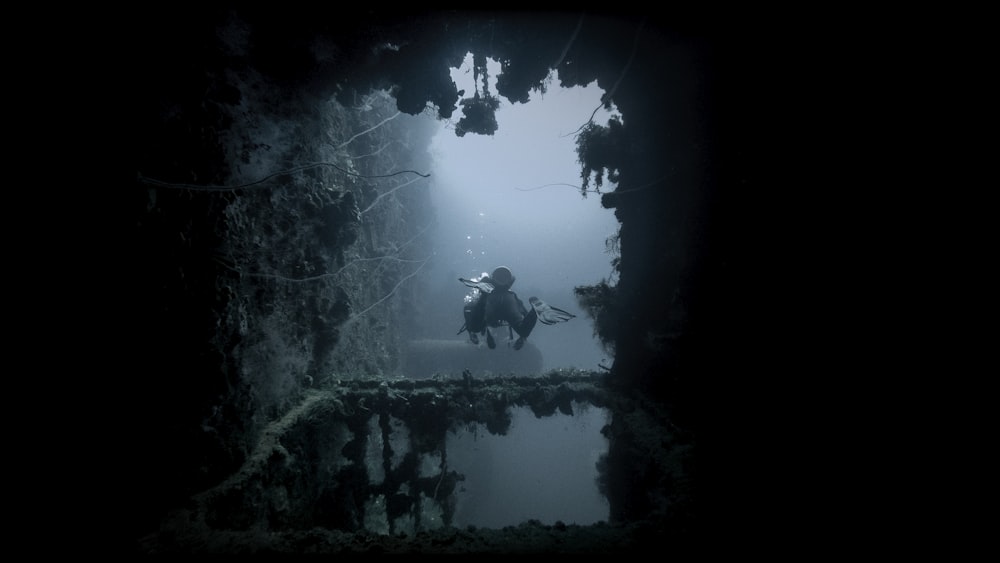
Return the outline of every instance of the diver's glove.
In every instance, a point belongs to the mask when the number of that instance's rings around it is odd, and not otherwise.
[[[536,297],[530,297],[529,302],[536,314],[539,321],[546,325],[550,325],[570,320],[574,315],[563,310],[550,306]]]

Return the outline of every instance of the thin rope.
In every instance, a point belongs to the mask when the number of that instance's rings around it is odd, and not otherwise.
[[[277,274],[248,272],[244,272],[226,263],[222,260],[215,260],[222,266],[240,275],[251,277],[270,279],[274,279],[294,283],[300,283],[318,280],[337,276],[345,269],[359,262],[365,262],[387,260],[392,260],[403,263],[416,263],[422,261],[404,259],[394,256],[385,256],[355,258],[334,272],[319,274],[303,278],[293,278]],[[428,223],[423,229],[397,248],[397,252],[405,248],[422,235],[433,225]]]
[[[646,22],[645,17],[639,25],[634,38],[631,54],[626,64],[613,87],[609,92],[602,96],[601,104],[594,109],[589,119],[575,131],[561,137],[574,136],[579,133],[582,129],[592,122],[594,117],[604,104],[612,99],[617,89],[626,75],[633,61],[637,51],[639,40],[641,36],[641,32]]]
[[[422,261],[420,266],[413,272],[400,280],[388,294],[355,315],[350,316],[343,324],[345,327],[356,320],[370,310],[391,297],[400,286],[409,279],[415,276],[424,266],[431,257],[430,255]]]
[[[357,138],[363,135],[376,129],[382,125],[394,119],[400,115],[402,111],[398,111],[393,115],[385,119],[377,124],[368,129],[364,130],[353,136],[346,141],[340,144],[337,148],[342,148]]]
[[[430,177],[430,174],[425,174],[412,170],[404,170],[382,175],[365,175],[352,172],[332,163],[326,162],[316,162],[273,173],[258,180],[240,185],[205,185],[178,183],[170,183],[147,177],[139,173],[138,180],[143,183],[169,188],[184,189],[199,191],[230,191],[257,186],[278,176],[287,175],[322,166],[332,167],[348,175],[363,178],[385,178],[407,173],[412,173],[424,178]]]
[[[581,14],[577,25],[569,40],[565,46],[559,58],[550,68],[557,69],[567,55],[570,49],[574,43],[582,27],[584,20],[584,14]]]
[[[415,182],[419,181],[419,179],[414,178],[392,189],[385,193],[381,194],[365,209],[360,212],[363,216],[365,214],[378,204],[383,198],[390,195],[396,191],[402,188]]]

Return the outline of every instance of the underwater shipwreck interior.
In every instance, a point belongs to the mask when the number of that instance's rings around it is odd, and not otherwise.
[[[131,356],[119,520],[98,541],[128,553],[638,553],[653,546],[696,547],[734,541],[747,513],[732,468],[748,463],[734,443],[749,430],[740,420],[747,49],[732,49],[733,35],[649,13],[313,11],[247,7],[136,10],[126,44],[142,63],[128,69],[133,180],[125,194],[117,255],[129,257],[129,276],[115,284],[124,320],[116,337]],[[533,341],[514,352],[503,341],[492,357],[459,337],[460,305],[442,312],[421,297],[437,290],[421,274],[435,258],[429,233],[446,218],[436,217],[431,198],[434,122],[448,122],[457,136],[498,135],[497,106],[527,102],[535,92],[596,83],[621,119],[600,125],[581,114],[578,140],[581,197],[612,211],[619,224],[615,253],[607,255],[614,280],[579,280],[574,323],[588,323],[614,361],[590,368],[547,366]],[[551,469],[504,463],[514,431],[534,428]],[[449,75],[471,52],[484,87],[461,90]],[[555,474],[538,492],[518,495],[552,469],[573,467],[585,473],[579,485]],[[499,62],[500,72],[486,85],[486,60]]]

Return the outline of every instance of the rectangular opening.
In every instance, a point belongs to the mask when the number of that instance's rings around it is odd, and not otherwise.
[[[511,407],[511,427],[505,435],[490,434],[482,424],[475,424],[447,435],[448,468],[466,476],[455,491],[454,527],[472,526],[494,528],[516,525],[531,519],[547,524],[557,523],[587,525],[609,520],[609,501],[601,494],[598,483],[598,461],[608,452],[608,442],[601,432],[609,417],[607,410],[580,402],[573,402],[573,415],[557,414],[538,418],[529,407]]]

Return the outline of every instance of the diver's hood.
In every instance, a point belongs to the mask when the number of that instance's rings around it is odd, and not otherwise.
[[[491,279],[497,287],[510,288],[513,284],[515,280],[510,269],[504,266],[500,266],[495,269],[490,276]]]

